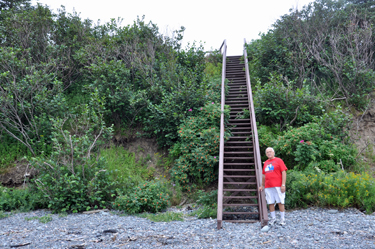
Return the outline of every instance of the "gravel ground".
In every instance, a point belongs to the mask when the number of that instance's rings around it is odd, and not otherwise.
[[[133,216],[121,216],[113,212],[101,212],[93,214],[73,214],[63,217],[51,213],[52,221],[43,224],[37,219],[30,217],[47,217],[51,212],[44,210],[25,213],[16,213],[6,218],[0,220],[0,248],[12,248],[18,246],[22,248],[375,248],[375,215],[366,215],[355,209],[348,209],[341,211],[315,208],[291,211],[286,213],[287,226],[283,227],[275,225],[267,232],[262,232],[260,223],[241,224],[223,223],[223,229],[217,230],[216,220],[208,219],[200,220],[187,215],[185,221],[163,222],[153,222],[146,219]]]

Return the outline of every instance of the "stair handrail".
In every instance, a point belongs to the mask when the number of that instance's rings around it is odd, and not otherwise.
[[[260,153],[259,142],[256,122],[255,111],[253,102],[252,91],[251,87],[249,70],[247,57],[246,44],[246,39],[244,39],[244,57],[246,77],[246,81],[248,94],[248,98],[250,114],[250,120],[252,128],[253,143],[254,159],[256,172],[257,182],[257,192],[262,183],[262,165]],[[258,194],[259,211],[260,219],[262,226],[267,225],[268,221],[268,215],[267,208],[264,191],[263,191]]]
[[[220,132],[220,137],[219,164],[219,168],[218,191],[218,197],[217,218],[217,229],[221,229],[222,225],[222,221],[223,201],[223,173],[224,151],[224,118],[225,96],[225,88],[226,66],[226,55],[227,49],[226,40],[224,40],[220,48],[220,52],[222,52],[223,58],[222,67],[222,71],[221,94],[221,109]]]

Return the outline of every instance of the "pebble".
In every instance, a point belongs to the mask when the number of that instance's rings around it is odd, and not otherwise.
[[[333,214],[339,213],[338,212],[338,210],[328,210],[328,213]]]
[[[260,230],[263,232],[268,232],[270,229],[271,228],[267,225],[265,226]]]
[[[183,210],[186,221],[158,222],[153,222],[147,219],[134,216],[124,216],[116,211],[105,212],[105,216],[100,212],[89,214],[70,214],[64,217],[46,210],[40,210],[24,213],[14,213],[9,216],[0,220],[0,249],[13,247],[26,248],[227,248],[375,248],[375,215],[365,215],[357,209],[351,209],[339,210],[335,213],[331,213],[329,209],[317,208],[312,207],[307,209],[287,211],[285,217],[287,222],[286,226],[275,225],[270,227],[267,232],[263,231],[260,223],[231,223],[223,222],[223,229],[217,230],[217,219],[200,219],[186,215],[191,211]],[[25,218],[46,216],[50,214],[53,220],[47,223],[41,223],[37,220],[26,220]],[[280,218],[277,211],[276,216]]]

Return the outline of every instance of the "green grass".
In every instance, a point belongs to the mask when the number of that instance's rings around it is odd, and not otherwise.
[[[160,213],[154,214],[146,213],[138,214],[137,216],[142,218],[146,218],[152,221],[157,222],[162,222],[179,221],[183,221],[183,215],[182,213],[166,212],[164,213]]]
[[[15,160],[19,159],[26,155],[30,155],[30,153],[24,146],[14,142],[12,143],[9,141],[5,141],[0,144],[0,170],[4,170],[0,173],[5,173],[4,169],[15,166]]]
[[[32,217],[25,217],[25,219],[26,221],[37,220],[40,218],[36,216]]]
[[[69,215],[65,212],[61,212],[63,213],[59,213],[59,218],[64,218],[68,216]]]
[[[7,214],[2,211],[0,211],[0,220],[6,218],[10,216],[10,214]]]
[[[35,216],[31,217],[25,217],[25,219],[26,221],[37,220],[41,223],[47,223],[51,221],[52,221],[52,218],[49,213],[48,215],[40,217]]]
[[[109,148],[101,151],[101,155],[106,159],[107,169],[110,173],[112,181],[118,181],[120,185],[124,186],[128,186],[132,184],[136,185],[152,177],[155,169],[148,169],[145,160],[139,160],[139,162],[136,162],[134,153],[129,152],[120,146],[112,146]]]

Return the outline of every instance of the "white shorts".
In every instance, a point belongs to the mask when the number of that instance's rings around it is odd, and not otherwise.
[[[280,187],[275,187],[271,188],[265,188],[265,192],[266,196],[267,204],[275,204],[275,202],[278,203],[284,204],[285,196],[285,192],[283,193],[281,192]]]

